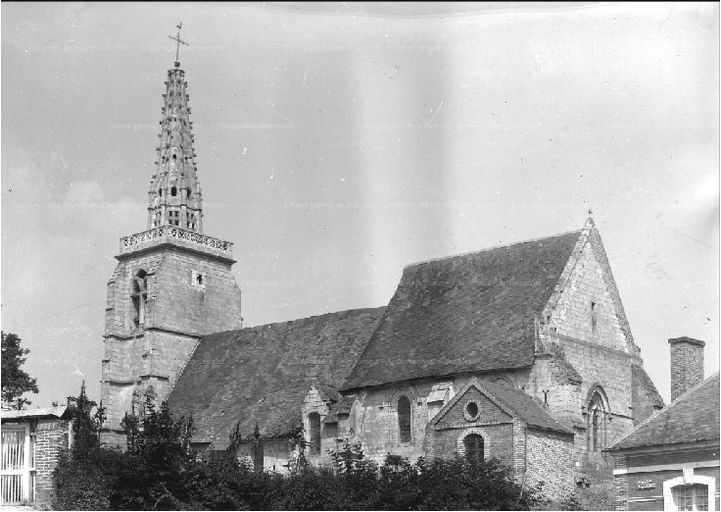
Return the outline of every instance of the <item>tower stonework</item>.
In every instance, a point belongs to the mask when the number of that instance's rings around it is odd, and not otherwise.
[[[159,402],[166,398],[201,337],[209,333],[242,328],[240,290],[232,274],[232,243],[203,234],[202,198],[197,176],[188,93],[183,71],[177,62],[168,72],[157,152],[156,171],[150,182],[147,230],[121,238],[117,266],[108,284],[105,327],[105,352],[102,364],[101,397],[107,413],[103,441],[109,444],[123,444],[121,421],[149,390]]]

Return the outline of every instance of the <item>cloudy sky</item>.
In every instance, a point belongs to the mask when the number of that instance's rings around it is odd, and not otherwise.
[[[706,340],[706,374],[719,368],[719,4],[508,3],[198,4],[45,4],[2,3],[2,330],[16,332],[31,351],[26,365],[42,391],[33,401],[40,407],[75,393],[85,378],[92,398],[98,399],[106,283],[114,270],[119,237],[146,229],[147,189],[154,165],[163,83],[176,51],[168,35],[183,21],[181,60],[189,84],[207,234],[233,241],[247,326],[354,308],[386,305],[406,264],[579,229],[592,207],[636,339],[650,374],[666,401],[669,397],[668,337],[686,335]]]

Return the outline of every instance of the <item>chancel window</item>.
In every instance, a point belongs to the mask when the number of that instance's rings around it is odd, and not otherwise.
[[[593,394],[589,402],[587,413],[587,450],[597,452],[602,450],[606,445],[606,429],[608,421],[608,413],[606,406],[606,402],[600,391],[596,390]]]
[[[321,428],[320,415],[315,412],[309,414],[310,440],[310,454],[319,454],[321,446]]]
[[[674,487],[671,492],[678,511],[704,511],[708,510],[708,486],[700,484],[695,484],[691,485],[683,485]]]
[[[476,460],[482,460],[484,457],[484,441],[482,436],[478,434],[470,434],[464,438],[463,443],[466,457]]]
[[[399,437],[401,442],[411,442],[411,410],[410,401],[406,396],[401,396],[398,401],[397,405],[399,432]]]
[[[147,294],[147,275],[144,270],[140,270],[133,279],[132,286],[131,297],[134,309],[134,316],[133,321],[136,326],[145,325]]]

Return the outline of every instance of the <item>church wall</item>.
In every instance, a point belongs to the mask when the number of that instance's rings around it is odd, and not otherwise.
[[[466,426],[435,431],[434,436],[432,457],[449,457],[462,452],[462,439],[472,433],[480,434],[484,439],[484,458],[494,457],[500,459],[502,463],[512,468],[517,469],[516,460],[514,456],[514,427],[513,422],[501,424],[475,424],[471,426]]]
[[[380,388],[367,388],[356,393],[356,401],[347,424],[351,442],[362,442],[366,455],[381,463],[389,453],[406,457],[413,461],[419,456],[431,453],[438,455],[455,453],[456,449],[455,445],[446,453],[445,448],[433,447],[437,439],[427,437],[428,424],[439,410],[437,402],[429,407],[426,400],[434,385],[449,382],[454,390],[461,390],[474,375],[461,375],[452,377],[415,381],[411,384],[400,383],[396,386],[388,386]],[[397,400],[404,394],[411,400],[411,443],[400,443],[397,409]],[[528,372],[524,370],[506,371],[475,375],[481,382],[503,380],[507,385],[519,388],[528,378]],[[340,422],[338,428],[344,428],[345,422]],[[454,397],[450,394],[447,401]],[[510,423],[510,419],[506,416],[506,421]],[[458,414],[462,415],[462,409]]]
[[[196,333],[201,335],[241,328],[241,310],[240,291],[230,269],[230,264],[211,258],[179,250],[168,250],[163,261],[156,273],[157,290],[151,325],[175,331],[187,333]],[[202,284],[197,282],[197,275],[201,276]]]
[[[120,260],[108,285],[108,301],[106,309],[106,334],[101,395],[108,412],[106,428],[118,430],[125,412],[130,411],[134,394],[142,394],[151,384],[158,401],[166,399],[179,374],[190,357],[201,335],[241,327],[240,291],[230,270],[230,264],[204,255],[170,248],[166,246]],[[147,273],[147,298],[143,325],[137,326],[134,320],[136,313],[131,296],[133,279],[141,269]]]
[[[526,434],[526,441],[527,471],[526,476],[528,485],[532,486],[539,482],[544,482],[543,491],[549,498],[557,498],[573,491],[574,487],[573,472],[573,465],[568,463],[573,457],[573,442],[571,437],[552,432],[529,428]]]
[[[594,243],[590,242],[585,244],[551,316],[550,327],[561,335],[582,339],[605,346],[627,351],[626,337],[621,328],[616,309],[616,301],[607,287],[610,270],[601,264],[594,251]]]
[[[592,233],[573,267],[553,309],[546,312],[545,325],[539,335],[541,343],[551,354],[546,358],[537,358],[528,386],[528,392],[543,401],[543,390],[548,391],[546,398],[552,414],[566,426],[574,429],[573,466],[577,479],[584,479],[582,493],[590,496],[596,493],[601,500],[604,493],[612,493],[611,483],[612,461],[600,451],[588,452],[588,402],[592,391],[600,387],[605,395],[610,414],[603,423],[603,446],[607,447],[633,428],[633,392],[632,365],[636,348],[623,331],[618,315],[619,299],[608,287],[612,282],[610,271],[602,262],[600,240]],[[582,379],[578,384],[562,367],[567,363]]]

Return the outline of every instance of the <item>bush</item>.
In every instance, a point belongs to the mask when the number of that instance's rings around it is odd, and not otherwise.
[[[127,416],[125,422],[129,450],[123,452],[102,448],[96,440],[103,414],[92,416],[93,403],[86,399],[83,388],[74,408],[77,441],[73,449],[63,454],[54,474],[56,499],[53,505],[55,509],[98,510],[426,510],[430,509],[481,510],[517,510],[530,509],[542,503],[540,489],[524,489],[513,481],[508,472],[497,460],[477,460],[456,455],[448,459],[418,459],[414,464],[405,458],[388,454],[381,467],[366,458],[360,445],[346,443],[340,450],[330,453],[331,466],[317,467],[301,464],[289,475],[254,471],[249,463],[240,462],[235,456],[240,434],[237,427],[230,436],[232,449],[201,459],[188,448],[193,420],[174,419],[165,403],[156,409],[151,399],[147,398],[143,417]]]

